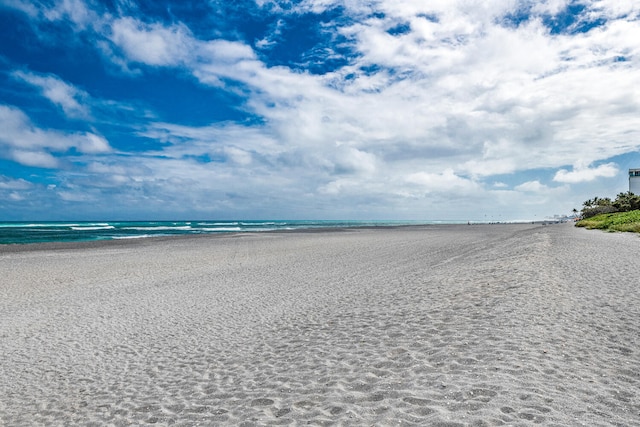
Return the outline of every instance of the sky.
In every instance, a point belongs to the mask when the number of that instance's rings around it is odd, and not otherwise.
[[[640,3],[636,0],[482,0],[211,0],[207,1],[163,0],[0,0],[0,220],[342,219],[483,220],[541,219],[554,214],[568,214],[591,197],[613,197],[628,190],[628,168],[640,167]]]

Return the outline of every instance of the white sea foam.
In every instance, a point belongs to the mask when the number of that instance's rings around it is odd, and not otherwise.
[[[114,226],[106,225],[97,225],[95,226],[71,226],[70,228],[73,230],[79,231],[83,231],[100,230],[115,229],[115,227]]]
[[[112,239],[120,240],[127,239],[136,239],[152,237],[153,236],[148,234],[144,234],[143,235],[139,235],[119,236],[113,236]],[[156,237],[162,235],[153,235]]]
[[[147,226],[149,227],[141,226],[135,227],[124,227],[121,229],[125,230],[148,231],[159,231],[178,230],[176,231],[183,230],[192,230],[192,226]]]
[[[192,230],[197,231],[209,232],[224,231],[242,231],[242,227],[215,227],[211,228],[195,228]]]
[[[1,226],[3,227],[28,228],[46,228],[61,227],[80,226],[80,224],[60,223],[41,223],[23,224],[17,223],[19,224],[9,224]]]

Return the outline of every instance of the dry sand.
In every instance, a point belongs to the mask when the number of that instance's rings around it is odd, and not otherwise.
[[[124,244],[24,248],[0,246],[0,425],[248,425],[420,425],[435,426],[550,425],[625,426],[640,425],[640,295],[638,274],[639,236],[577,229],[569,225],[527,225],[428,226],[307,233],[270,233],[234,236],[136,241]]]

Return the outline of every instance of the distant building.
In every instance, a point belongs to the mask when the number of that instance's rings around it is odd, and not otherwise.
[[[633,193],[637,195],[640,195],[640,169],[629,169],[629,192]]]

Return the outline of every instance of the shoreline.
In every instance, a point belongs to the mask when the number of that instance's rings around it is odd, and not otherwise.
[[[202,233],[131,237],[127,238],[117,238],[90,240],[60,241],[29,243],[10,243],[0,244],[0,256],[4,253],[29,252],[33,251],[89,249],[108,247],[133,246],[175,241],[186,239],[221,238],[230,238],[249,235],[272,234],[294,234],[298,233],[307,234],[318,234],[336,232],[344,232],[352,230],[381,230],[398,229],[446,227],[491,226],[504,225],[559,225],[564,223],[553,221],[532,221],[530,222],[497,222],[489,223],[471,222],[467,224],[448,223],[436,224],[418,224],[345,226],[341,227],[320,227],[255,231]]]
[[[639,425],[640,405],[635,395],[640,387],[640,297],[635,286],[637,241],[634,235],[595,233],[568,225],[553,227],[531,224],[499,226],[436,225],[321,232],[276,232],[218,236],[183,236],[143,243],[70,247],[0,253],[0,341],[3,360],[0,375],[0,425],[139,424],[280,425],[319,424],[364,425],[587,425]]]

